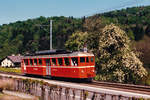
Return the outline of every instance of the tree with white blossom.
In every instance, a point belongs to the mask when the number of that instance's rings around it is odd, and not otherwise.
[[[136,55],[132,50],[130,46],[130,41],[128,37],[125,32],[118,27],[113,24],[110,25],[105,26],[100,34],[99,43],[99,59],[98,57],[99,65],[101,71],[98,72],[102,72],[105,74],[98,74],[102,77],[98,77],[102,80],[108,80],[120,82],[136,82],[148,74],[147,73],[146,69],[143,66],[142,62],[140,61]]]

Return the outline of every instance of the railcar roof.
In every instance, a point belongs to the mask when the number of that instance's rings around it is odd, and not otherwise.
[[[81,52],[71,52],[73,53],[62,54],[58,54],[46,55],[42,55],[28,56],[24,56],[23,59],[30,58],[41,58],[54,57],[76,57],[89,56],[94,56],[93,53]]]

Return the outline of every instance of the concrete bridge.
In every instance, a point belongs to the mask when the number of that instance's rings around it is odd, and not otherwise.
[[[13,80],[14,83],[13,83],[11,88],[8,88],[8,90],[18,91],[21,92],[28,93],[32,95],[37,96],[41,99],[39,100],[136,100],[140,99],[144,100],[150,99],[150,95],[142,93],[136,93],[136,91],[134,92],[118,90],[101,87],[92,87],[87,85],[83,85],[79,83],[73,83],[60,81],[45,79],[33,78],[21,76],[9,75],[4,74],[0,74],[0,80]]]

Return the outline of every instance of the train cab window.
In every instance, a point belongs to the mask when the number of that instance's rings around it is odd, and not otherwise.
[[[62,58],[58,58],[58,63],[61,67],[63,65],[63,61]]]
[[[85,62],[85,57],[80,57],[80,62],[83,63]]]
[[[30,61],[30,65],[33,65],[33,62],[31,58]]]
[[[56,59],[54,58],[52,58],[52,65],[56,65]]]
[[[26,65],[28,65],[28,59],[24,59],[25,66]]]
[[[89,59],[90,58],[86,57],[86,62],[89,63]]]
[[[73,57],[72,59],[71,57],[71,65],[73,66],[77,66],[78,64],[78,58],[77,57]]]
[[[39,65],[42,65],[42,59],[38,59]]]
[[[69,66],[70,65],[69,58],[64,58],[64,62],[66,66]]]
[[[91,62],[94,62],[94,58],[92,56],[91,58]]]
[[[37,59],[34,59],[34,65],[37,65]]]
[[[46,65],[50,65],[50,59],[45,59]]]

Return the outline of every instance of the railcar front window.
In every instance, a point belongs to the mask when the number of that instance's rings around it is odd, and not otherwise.
[[[69,58],[64,58],[65,64],[67,66],[69,66],[70,65]]]
[[[33,65],[33,62],[31,58],[30,61],[30,65]]]
[[[91,62],[95,61],[94,60],[93,56],[92,58],[91,56]]]
[[[58,58],[58,63],[61,67],[63,65],[63,61],[62,58]]]
[[[72,58],[71,59],[71,65],[73,66],[77,66],[78,64],[78,58],[74,57]]]
[[[54,58],[52,58],[52,65],[56,65],[56,59]]]
[[[34,59],[34,65],[37,65],[37,59]]]
[[[45,59],[46,65],[50,65],[50,59]]]
[[[38,59],[39,65],[42,65],[42,59]]]

